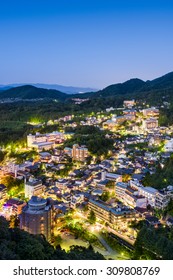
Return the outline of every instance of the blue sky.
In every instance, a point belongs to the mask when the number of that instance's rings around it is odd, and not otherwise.
[[[55,0],[36,0],[22,1],[18,0],[12,1],[7,0],[1,3],[0,12],[0,84],[17,83],[54,83],[66,85],[81,86],[87,86],[101,88],[113,83],[122,82],[131,78],[136,77],[140,78],[144,80],[156,78],[173,70],[173,57],[172,53],[173,47],[173,1],[139,0],[108,0],[104,1],[100,0]]]

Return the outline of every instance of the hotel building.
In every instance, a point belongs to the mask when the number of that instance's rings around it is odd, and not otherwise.
[[[44,190],[44,186],[43,186],[41,181],[33,178],[30,178],[28,182],[27,180],[25,183],[25,198],[31,198],[33,196],[37,196],[42,194]]]
[[[89,154],[88,153],[88,149],[86,147],[82,146],[81,147],[77,144],[74,144],[72,150],[72,156],[73,160],[82,161],[83,161],[87,158]]]
[[[42,199],[34,196],[29,201],[27,206],[24,207],[22,213],[20,217],[20,229],[22,229],[30,233],[35,235],[39,234],[43,234],[48,241],[52,240],[51,239],[51,235],[52,217],[52,211],[51,207],[47,201],[46,199]]]

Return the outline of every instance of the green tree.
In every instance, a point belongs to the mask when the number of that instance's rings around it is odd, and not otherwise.
[[[54,240],[54,246],[56,247],[62,243],[62,239],[61,235],[58,235],[54,237],[55,242]]]
[[[14,215],[10,216],[10,225],[9,223],[10,228],[14,228],[19,226],[19,217],[18,219],[17,215]]]
[[[18,228],[9,228],[9,223],[2,217],[0,217],[0,260],[59,260],[57,259],[64,260],[79,259],[84,260],[88,259],[92,260],[97,259],[105,259],[102,255],[94,252],[91,246],[87,248],[80,246],[72,246],[67,253],[61,249],[60,245],[55,248],[48,243],[43,235],[32,235]]]
[[[114,189],[115,187],[115,182],[111,180],[107,182],[109,183],[106,184],[106,187],[110,189]]]
[[[4,159],[6,154],[7,153],[0,150],[0,161],[1,163]]]
[[[88,217],[88,221],[92,224],[94,224],[96,221],[96,216],[93,210],[92,209],[89,213]]]
[[[106,202],[110,197],[110,192],[106,191],[102,193],[101,197],[100,197],[102,201]]]

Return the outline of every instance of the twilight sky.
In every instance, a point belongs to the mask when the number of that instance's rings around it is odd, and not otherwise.
[[[169,72],[173,71],[173,1],[165,0],[24,0],[3,0],[0,6],[0,84],[19,83],[53,83],[65,85],[80,86],[87,86],[101,88],[114,83],[121,82],[136,77],[146,80],[155,78]]]

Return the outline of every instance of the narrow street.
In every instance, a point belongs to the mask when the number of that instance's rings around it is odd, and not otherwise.
[[[118,252],[112,249],[108,244],[103,237],[100,237],[102,236],[98,233],[95,233],[95,234],[102,245],[105,247],[109,254],[118,254]]]

